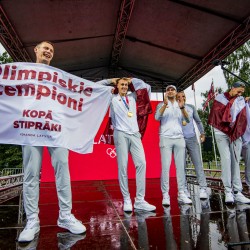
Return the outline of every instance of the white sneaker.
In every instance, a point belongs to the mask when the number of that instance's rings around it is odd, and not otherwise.
[[[39,242],[39,231],[35,236],[33,240],[29,242],[18,242],[18,246],[17,249],[20,250],[36,250]]]
[[[132,212],[133,208],[132,210],[132,203],[130,199],[125,199],[124,202],[123,208],[124,212]]]
[[[249,204],[237,203],[236,205],[236,209],[241,212],[246,211],[244,210],[249,210],[250,209],[250,205]]]
[[[207,199],[208,197],[208,193],[207,195],[206,189],[202,188],[200,190],[199,197],[200,195],[200,199]]]
[[[186,187],[184,191],[184,192],[188,198],[191,198],[191,195],[188,189]]]
[[[61,250],[67,250],[71,248],[73,246],[79,241],[84,239],[86,237],[86,233],[85,235],[79,235],[73,234],[69,232],[65,232],[61,233],[57,233],[58,243],[58,248]]]
[[[86,231],[86,227],[82,224],[82,222],[76,219],[73,214],[70,213],[65,215],[66,216],[62,217],[61,212],[57,221],[57,225],[62,228],[69,230],[71,233],[76,234],[81,234],[85,232]]]
[[[156,215],[156,213],[148,211],[136,210],[135,212],[136,218],[138,221],[139,222],[145,222],[146,219],[150,217],[155,217]]]
[[[237,194],[234,194],[234,197],[235,201],[246,204],[250,203],[250,199],[246,198],[241,192],[237,192]]]
[[[234,197],[232,193],[230,192],[226,192],[225,195],[225,203],[234,203]]]
[[[170,199],[169,194],[164,194],[163,196],[162,205],[170,206]]]
[[[200,201],[201,205],[201,209],[204,210],[209,210],[210,206],[209,205],[209,199],[203,199]]]
[[[236,213],[235,207],[229,206],[226,205],[227,212],[228,214],[228,218],[232,218],[231,219],[235,217]]]
[[[164,214],[167,216],[165,217],[170,217],[170,206],[167,207],[163,206],[164,212]]]
[[[148,211],[152,211],[156,210],[156,207],[150,204],[144,200],[139,200],[135,199],[134,208],[140,210]]]
[[[36,217],[34,218],[28,219],[28,220],[24,229],[20,234],[18,240],[18,242],[28,242],[32,241],[35,237],[35,236],[40,230],[40,223],[38,218]]]
[[[181,203],[188,204],[192,204],[192,200],[189,198],[187,196],[184,192],[185,191],[181,191],[180,193],[179,191],[178,197],[178,201]]]
[[[182,204],[180,207],[180,211],[182,215],[188,215],[190,212],[192,206],[188,204]]]

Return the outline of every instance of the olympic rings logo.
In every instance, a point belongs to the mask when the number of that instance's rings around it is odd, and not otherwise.
[[[116,156],[116,152],[115,148],[111,149],[113,148],[108,148],[106,151],[106,152],[111,158],[115,158]]]

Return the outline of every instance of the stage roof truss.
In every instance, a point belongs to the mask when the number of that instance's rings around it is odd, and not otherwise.
[[[2,0],[0,6],[0,41],[14,61],[35,61],[33,47],[42,40],[50,40],[56,44],[56,54],[53,60],[53,66],[93,81],[108,78],[124,76],[138,77],[150,84],[153,92],[161,92],[168,84],[175,84],[182,91],[191,85],[215,66],[211,63],[216,59],[222,60],[250,38],[249,26],[250,20],[250,0],[232,0],[210,1],[188,0],[178,1],[174,0],[164,1],[131,0],[75,1],[28,0],[24,1],[14,0]]]

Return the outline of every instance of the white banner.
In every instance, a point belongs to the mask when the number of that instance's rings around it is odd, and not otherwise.
[[[111,91],[111,87],[103,86],[75,76],[53,67],[42,64],[34,63],[12,63],[8,64],[0,65],[0,143],[9,144],[40,146],[63,147],[79,153],[91,153],[93,149],[94,138],[106,113],[112,97]]]

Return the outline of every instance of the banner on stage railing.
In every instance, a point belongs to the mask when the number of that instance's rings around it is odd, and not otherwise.
[[[53,67],[47,65],[34,63],[13,63],[9,64],[0,65],[0,143],[10,144],[40,146],[63,147],[79,153],[91,153],[93,149],[94,138],[104,117],[110,103],[112,95],[110,87],[96,84],[92,82],[75,76]]]

